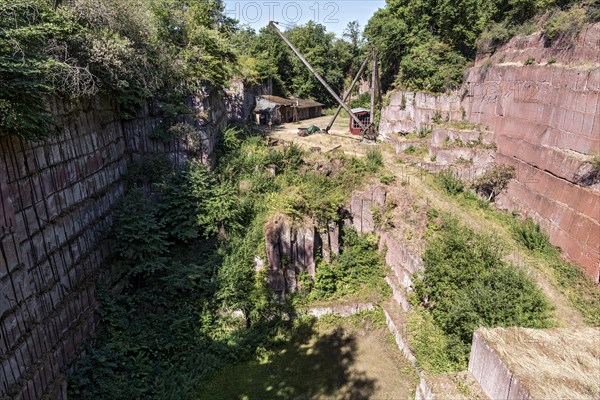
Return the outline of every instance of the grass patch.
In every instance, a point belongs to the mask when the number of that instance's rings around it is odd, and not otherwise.
[[[591,163],[592,169],[594,173],[600,175],[600,154],[593,154],[592,156]]]
[[[600,294],[595,283],[576,265],[564,260],[559,249],[554,246],[550,246],[544,251],[529,250],[514,237],[515,226],[523,222],[515,220],[519,214],[514,214],[492,207],[489,202],[474,194],[470,191],[466,191],[458,195],[451,195],[441,186],[437,175],[422,171],[419,175],[425,185],[435,190],[446,201],[455,204],[481,224],[491,227],[499,234],[498,240],[506,245],[507,249],[525,257],[524,263],[542,272],[544,276],[550,283],[580,314],[585,322],[591,326],[600,327]]]
[[[246,399],[251,400],[288,399],[311,399],[390,398],[399,399],[408,397],[416,384],[416,377],[410,368],[403,368],[405,364],[391,336],[387,331],[381,310],[357,314],[349,318],[324,317],[318,320],[303,320],[297,321],[290,341],[284,345],[261,352],[255,359],[224,369],[213,375],[199,394],[199,398],[210,400]]]
[[[463,370],[467,365],[473,332],[479,327],[516,326],[535,328],[546,328],[552,325],[551,313],[552,309],[543,293],[523,271],[504,261],[505,249],[495,237],[477,233],[454,218],[443,216],[437,225],[439,229],[429,236],[423,258],[425,268],[422,274],[414,279],[414,296],[412,301],[430,313],[431,318],[422,316],[418,325],[436,339],[429,342],[417,341],[421,348],[421,364],[434,368],[436,373],[442,370]],[[439,352],[444,350],[446,359]]]
[[[442,127],[449,128],[459,130],[480,130],[482,126],[481,124],[471,122],[465,119],[462,120],[440,121],[439,125],[444,126]]]

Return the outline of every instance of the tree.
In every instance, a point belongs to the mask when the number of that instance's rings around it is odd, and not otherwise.
[[[425,37],[421,43],[412,47],[408,53],[401,59],[396,83],[398,87],[418,88],[425,91],[437,93],[458,87],[462,81],[463,71],[466,65],[466,59],[447,44],[434,37]]]
[[[0,2],[0,77],[4,83],[0,89],[0,131],[29,139],[39,139],[55,132],[46,100],[53,95],[72,98],[95,95],[102,90],[117,99],[123,111],[133,111],[148,98],[164,94],[181,99],[197,89],[200,83],[208,82],[216,86],[224,86],[233,73],[236,58],[228,39],[236,23],[225,16],[222,0],[81,0],[65,2],[42,0],[12,0]]]
[[[231,231],[241,230],[242,224],[243,208],[239,201],[237,193],[234,187],[227,183],[221,183],[211,188],[209,194],[202,204],[197,216],[198,222],[203,229],[207,237],[217,234],[224,236]]]
[[[472,186],[480,194],[488,197],[488,201],[494,201],[495,199],[507,185],[511,179],[515,178],[515,170],[514,166],[506,165],[494,165],[481,176],[475,179]]]
[[[45,96],[52,94],[56,90],[52,78],[69,66],[54,58],[47,50],[48,44],[61,42],[79,29],[75,24],[50,7],[45,1],[0,1],[0,81],[0,134],[9,133],[28,139],[40,139],[52,132],[52,117]]]
[[[384,90],[390,89],[394,82],[399,86],[417,90],[441,91],[447,88],[446,81],[455,84],[461,80],[461,74],[467,60],[473,59],[476,53],[476,43],[479,36],[495,23],[502,24],[503,28],[495,30],[503,33],[503,41],[510,35],[504,35],[504,31],[512,31],[538,13],[555,5],[563,6],[572,0],[499,0],[387,0],[387,5],[375,13],[366,26],[365,35],[369,43],[375,46],[379,53],[383,72],[381,78]],[[415,65],[422,61],[430,61],[425,65],[426,73]],[[419,57],[430,52],[435,56],[433,60]],[[415,60],[414,66],[411,60]]]
[[[165,253],[167,252],[168,244],[163,224],[157,219],[157,208],[140,189],[134,189],[129,192],[127,196],[122,199],[114,213],[114,217],[112,237],[114,241],[114,251],[124,261],[127,276],[138,279],[152,275],[165,268],[166,260]]]

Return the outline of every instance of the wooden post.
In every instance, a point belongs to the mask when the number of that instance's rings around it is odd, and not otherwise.
[[[377,59],[375,64],[376,70],[376,79],[377,89],[378,99],[378,103],[381,104],[383,100],[382,93],[382,91],[380,81],[380,77],[378,67],[378,61]]]
[[[346,93],[344,94],[343,101],[345,102],[351,93],[355,85],[360,77],[363,73],[372,54],[369,54],[364,61],[355,77]],[[340,112],[342,108],[340,104],[337,109],[325,130],[327,132],[330,130]]]
[[[377,54],[376,54],[374,49],[372,50],[373,62],[373,66],[371,86],[371,93],[370,116],[370,123],[372,124],[374,123],[375,111],[375,98],[376,86],[377,64]]]
[[[292,50],[296,55],[314,75],[325,88],[334,98],[350,115],[359,126],[364,130],[365,128],[364,124],[360,120],[357,116],[353,114],[351,110],[344,102],[327,83],[310,64],[302,55],[293,45],[282,33],[275,25],[275,21],[270,21],[269,25],[284,41]]]

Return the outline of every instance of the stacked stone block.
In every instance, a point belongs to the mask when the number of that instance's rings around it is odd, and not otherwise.
[[[114,104],[107,100],[96,99],[92,101],[72,103],[56,99],[51,104],[59,124],[65,126],[61,133],[37,143],[4,136],[0,141],[0,352],[0,397],[19,399],[36,399],[40,398],[63,399],[67,395],[63,369],[74,358],[82,341],[93,333],[96,325],[95,308],[95,283],[101,267],[110,255],[110,250],[103,240],[111,225],[110,208],[123,193],[124,187],[121,179],[126,169],[125,144]]]
[[[531,216],[549,232],[551,242],[558,246],[594,280],[600,282],[600,174],[594,172],[589,161],[593,153],[600,153],[600,23],[586,25],[574,43],[558,42],[548,47],[540,33],[523,38],[515,38],[491,55],[480,55],[475,66],[468,71],[464,87],[455,94],[437,96],[423,93],[399,92],[391,96],[389,105],[382,110],[380,133],[385,140],[393,140],[396,133],[411,132],[430,125],[436,110],[451,121],[464,119],[480,124],[481,128],[492,133],[489,137],[497,146],[497,151],[476,163],[484,166],[489,162],[514,165],[517,175],[497,201],[498,207],[519,211],[524,215]],[[431,150],[438,163],[453,161],[445,158],[436,150],[442,131],[435,128]],[[476,166],[472,176],[482,173]]]

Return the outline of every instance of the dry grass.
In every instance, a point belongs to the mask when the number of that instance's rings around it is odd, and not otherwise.
[[[297,123],[286,123],[269,128],[261,125],[259,129],[265,132],[271,137],[284,140],[286,143],[293,142],[300,145],[306,149],[318,147],[322,153],[333,150],[340,146],[339,150],[344,152],[348,155],[361,156],[365,154],[367,149],[372,146],[360,143],[360,136],[350,134],[348,130],[348,117],[343,118],[338,117],[329,134],[322,132],[312,135],[304,137],[298,136],[298,128],[302,127],[305,128],[313,124],[319,126],[322,130],[326,127],[332,117],[325,116],[306,120]]]
[[[496,328],[494,329],[480,329],[479,333],[497,353],[501,359],[534,399],[600,399],[600,328],[586,328],[568,329],[560,328],[544,330],[517,328]]]

